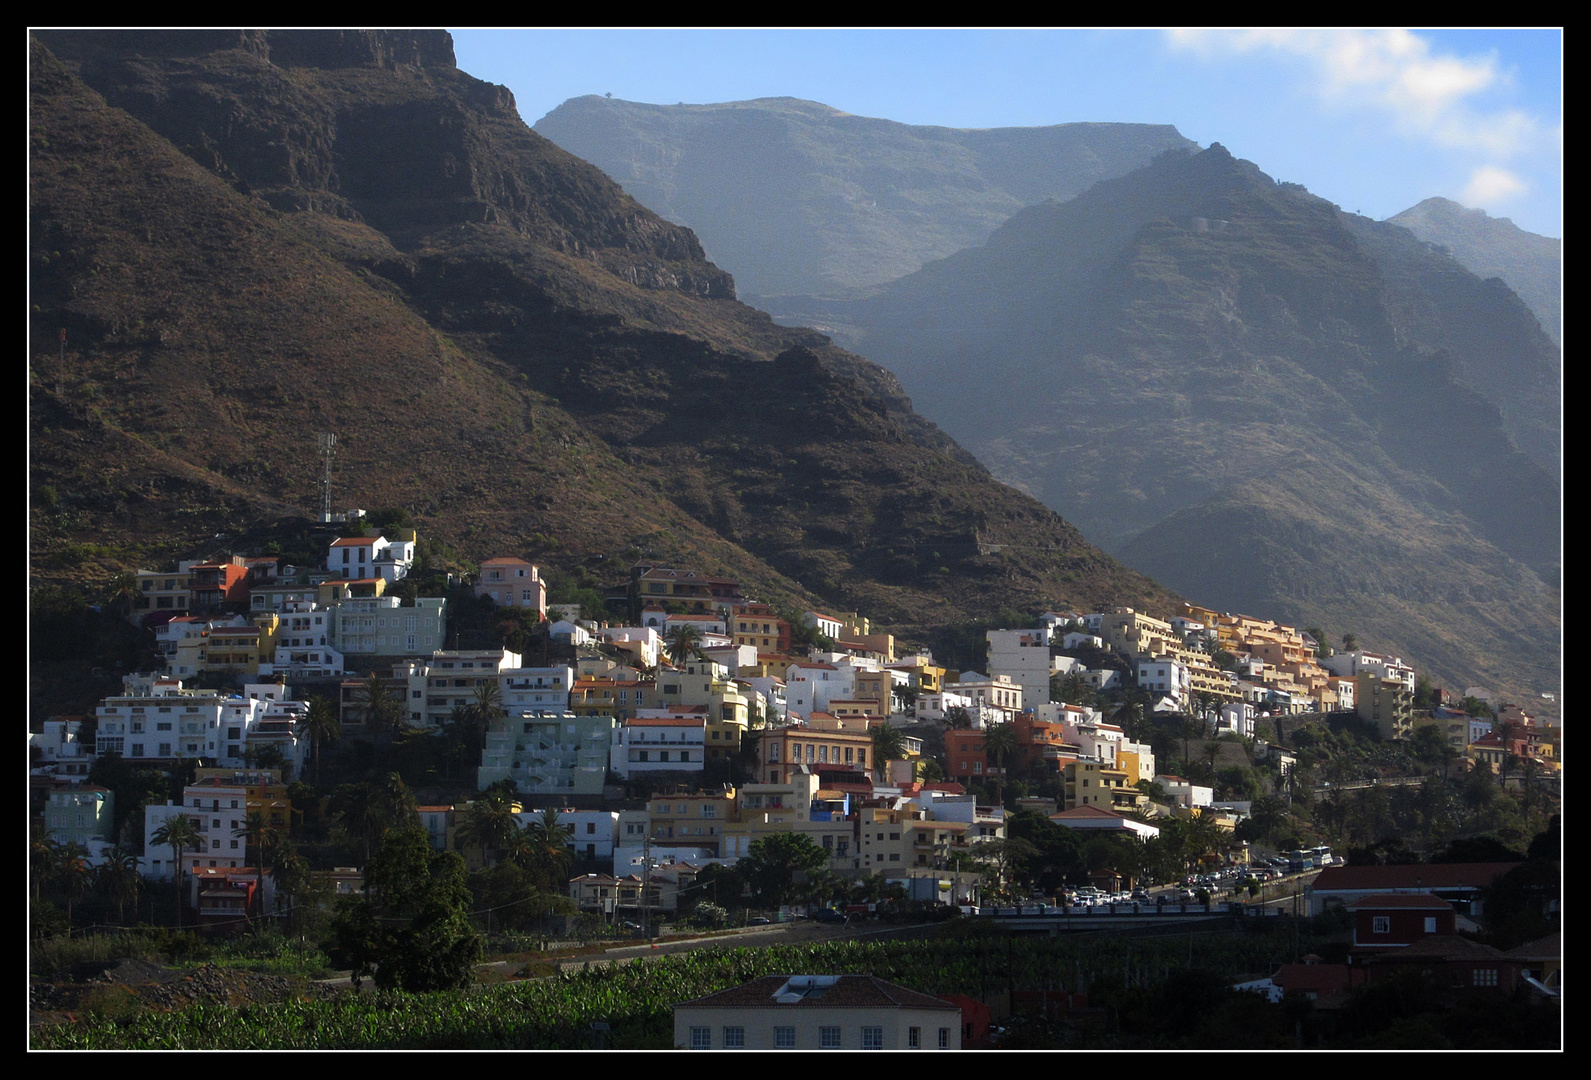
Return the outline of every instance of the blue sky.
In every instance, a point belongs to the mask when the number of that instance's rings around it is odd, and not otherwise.
[[[1297,182],[1346,209],[1381,219],[1437,194],[1506,218],[1531,231],[1561,237],[1561,30],[1423,30],[1257,30],[453,29],[460,69],[513,90],[523,118],[531,124],[568,98],[593,93],[652,103],[717,102],[786,95],[816,100],[848,112],[911,123],[966,127],[1028,126],[1083,121],[1167,122],[1202,145],[1217,141],[1279,180]]]

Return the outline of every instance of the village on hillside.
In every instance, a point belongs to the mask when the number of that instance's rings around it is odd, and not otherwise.
[[[416,809],[433,845],[479,866],[493,854],[478,825],[487,808],[506,808],[522,828],[553,814],[582,873],[569,883],[577,909],[609,919],[674,917],[704,867],[738,862],[771,836],[804,837],[824,853],[823,868],[841,882],[872,878],[914,900],[971,905],[1009,895],[999,859],[979,856],[1007,839],[1007,809],[1036,812],[1069,829],[1150,839],[1169,821],[1215,829],[1192,863],[1247,864],[1241,825],[1290,798],[1301,727],[1323,716],[1353,717],[1380,742],[1402,744],[1507,784],[1557,789],[1561,729],[1542,725],[1517,705],[1460,699],[1418,683],[1411,665],[1344,640],[1341,652],[1294,626],[1187,605],[1166,619],[1131,610],[1038,613],[1031,627],[987,630],[987,671],[947,669],[926,652],[907,652],[860,613],[784,612],[744,595],[740,582],[686,568],[639,564],[609,592],[603,613],[549,603],[539,567],[509,554],[484,558],[470,586],[476,599],[538,627],[541,664],[512,649],[448,649],[448,600],[402,589],[417,559],[414,530],[360,531],[355,521],[312,568],[244,555],[137,574],[127,617],[149,633],[160,670],[130,672],[91,717],[51,717],[31,736],[35,833],[79,850],[89,867],[135,855],[137,873],[154,882],[188,874],[186,906],[200,925],[279,906],[279,878],[260,874],[262,828],[280,845],[325,811],[313,782],[330,741],[367,741],[375,757],[418,744],[482,796]],[[97,761],[132,769],[184,770],[192,777],[177,796],[117,810],[115,792],[90,781]],[[1162,769],[1146,733],[1154,718],[1178,718],[1180,775]],[[1093,868],[1110,894],[1154,881],[1114,868]],[[318,868],[351,889],[360,867]],[[181,818],[193,826],[191,842],[173,848],[169,839]]]

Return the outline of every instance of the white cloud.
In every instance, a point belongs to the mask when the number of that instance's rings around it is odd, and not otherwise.
[[[1493,166],[1482,166],[1473,172],[1459,199],[1465,206],[1488,206],[1504,202],[1513,196],[1528,191],[1528,185],[1507,170]]]
[[[1505,158],[1536,144],[1541,132],[1536,119],[1521,111],[1488,111],[1475,100],[1506,83],[1495,55],[1468,57],[1434,54],[1427,40],[1404,29],[1254,29],[1240,30],[1198,29],[1166,31],[1166,41],[1172,48],[1192,52],[1208,62],[1235,55],[1270,54],[1303,59],[1315,94],[1336,107],[1376,109],[1389,115],[1399,130],[1447,147],[1478,150]]]

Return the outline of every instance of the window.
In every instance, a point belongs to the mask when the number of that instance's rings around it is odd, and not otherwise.
[[[820,1049],[841,1049],[841,1029],[837,1026],[822,1026],[820,1030]]]
[[[938,1048],[942,1050],[950,1049],[950,1029],[942,1027],[938,1031]]]
[[[796,1033],[794,1027],[774,1027],[774,1049],[796,1049]]]
[[[918,1027],[909,1027],[907,1044],[909,1049],[921,1049],[921,1029]]]
[[[1433,934],[1437,932],[1437,921],[1436,917],[1426,917],[1424,920],[1424,931],[1428,934]]]
[[[705,818],[716,818],[717,806],[713,804],[702,804],[702,816]]]
[[[745,1028],[740,1026],[724,1027],[723,1034],[723,1045],[725,1049],[745,1049]]]
[[[1498,987],[1498,970],[1494,968],[1477,968],[1472,970],[1472,985],[1476,987]]]
[[[1378,934],[1390,933],[1390,917],[1381,916],[1373,917],[1373,921],[1372,932]]]
[[[881,1027],[863,1027],[861,1031],[862,1043],[862,1050],[883,1050],[883,1032]]]
[[[693,1027],[691,1029],[691,1050],[711,1050],[711,1027]]]

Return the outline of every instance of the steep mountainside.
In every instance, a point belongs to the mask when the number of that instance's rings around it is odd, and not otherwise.
[[[1194,146],[1168,125],[1084,124],[974,130],[918,126],[848,114],[816,102],[784,98],[702,105],[653,105],[588,96],[569,100],[536,123],[535,130],[619,180],[629,194],[662,216],[696,230],[714,261],[733,270],[744,296],[786,322],[806,309],[800,296],[847,296],[914,271],[926,263],[980,243],[1017,210],[1048,198],[1069,199],[1099,180],[1128,173],[1166,149]]]
[[[1443,247],[1464,267],[1481,278],[1500,278],[1530,307],[1549,336],[1561,346],[1562,241],[1522,230],[1507,218],[1495,219],[1483,212],[1443,198],[1430,198],[1387,220],[1406,229],[1423,241]]]
[[[979,247],[930,266],[836,313],[851,324],[856,347],[896,372],[922,409],[1002,476],[1034,493],[1131,564],[1212,605],[1353,631],[1453,681],[1481,679],[1523,690],[1556,686],[1558,519],[1556,408],[1557,353],[1515,296],[1478,279],[1396,227],[1356,219],[1214,146],[1201,154],[1176,152],[1068,202],[1029,207]]]
[[[36,579],[80,579],[226,548],[226,537],[255,522],[305,515],[315,504],[315,432],[338,433],[337,504],[412,507],[424,535],[443,538],[473,557],[518,553],[593,583],[619,578],[636,555],[738,575],[760,596],[860,610],[915,637],[937,623],[1017,607],[1135,603],[1164,608],[1171,595],[1103,555],[1040,503],[998,483],[938,429],[914,413],[894,377],[809,331],[787,330],[734,299],[731,278],[704,258],[693,234],[644,210],[605,176],[524,127],[507,92],[457,71],[445,32],[57,32],[39,33],[31,68],[31,324],[32,568]]]

